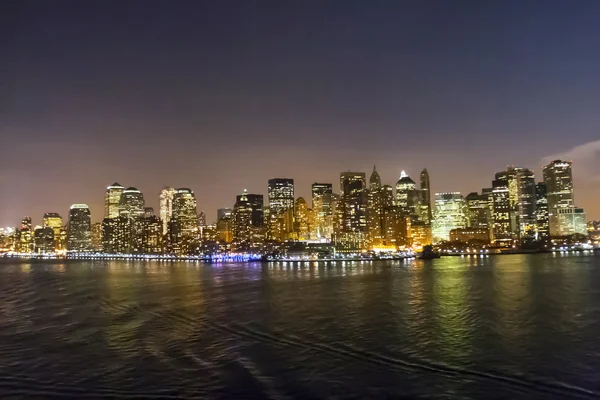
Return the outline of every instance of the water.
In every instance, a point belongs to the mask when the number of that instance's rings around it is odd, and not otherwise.
[[[600,398],[600,256],[558,254],[475,257],[449,257],[431,261],[353,262],[325,264],[240,264],[208,265],[200,263],[134,262],[57,262],[15,263],[4,259],[0,265],[0,398],[118,398],[289,399],[550,399]]]

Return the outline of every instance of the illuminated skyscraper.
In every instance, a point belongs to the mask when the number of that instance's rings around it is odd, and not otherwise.
[[[26,229],[31,231],[32,229],[32,221],[31,217],[27,216],[23,218],[21,222],[21,230],[26,230]]]
[[[114,218],[119,217],[121,196],[125,188],[116,182],[107,188],[105,194],[105,218]]]
[[[489,196],[486,194],[480,194],[476,192],[472,192],[466,196],[467,214],[467,226],[471,228],[482,228],[489,229],[490,225],[490,217]]]
[[[458,192],[450,193],[436,193],[435,198],[435,210],[432,230],[434,241],[448,241],[450,238],[450,232],[452,229],[465,228],[467,224],[466,209],[465,201],[462,195]]]
[[[252,239],[252,207],[248,199],[246,190],[241,194],[243,195],[238,196],[233,211],[233,236],[232,247],[235,252],[245,252],[250,251]]]
[[[61,240],[63,235],[63,224],[62,217],[57,213],[45,213],[43,217],[43,227],[48,227],[53,230],[53,234],[54,246],[56,250],[63,250],[66,244]]]
[[[264,196],[260,194],[250,194],[245,191],[242,195],[238,195],[236,198],[236,202],[240,200],[242,196],[246,195],[246,198],[252,209],[251,225],[256,228],[264,228]]]
[[[537,236],[537,240],[544,240],[549,238],[549,222],[548,209],[547,188],[545,182],[539,182],[536,186],[536,214]]]
[[[364,172],[343,172],[340,176],[341,197],[339,206],[340,210],[341,224],[341,228],[340,232],[336,232],[336,244],[342,248],[355,249],[359,249],[364,248],[367,234],[367,197],[366,176]]]
[[[417,213],[416,209],[419,201],[415,182],[408,176],[404,170],[402,170],[400,178],[396,184],[396,204],[402,213],[408,216],[414,217]]]
[[[420,198],[421,212],[420,214],[422,222],[427,225],[430,225],[432,220],[432,215],[430,185],[430,181],[429,174],[427,169],[423,169],[420,175]]]
[[[103,249],[103,227],[101,223],[94,223],[91,227],[91,251],[101,252]]]
[[[175,188],[166,187],[161,190],[159,201],[160,213],[160,218],[162,222],[162,231],[163,235],[167,235],[170,219],[171,221],[173,202],[173,197],[175,193]]]
[[[507,176],[500,173],[496,175],[496,179],[492,182],[493,216],[493,222],[492,226],[493,240],[496,245],[507,245],[511,243],[513,237],[511,229],[511,206],[509,192],[509,185]]]
[[[196,200],[193,190],[186,188],[176,189],[173,199],[173,204],[172,215],[170,223],[170,234],[171,244],[175,252],[181,254],[186,254],[190,252],[194,243],[197,238],[198,229],[197,206]]]
[[[550,236],[561,236],[564,231],[569,231],[560,226],[561,221],[566,221],[566,218],[559,218],[559,209],[573,208],[575,206],[574,199],[574,192],[572,176],[572,163],[559,160],[555,160],[543,168],[543,173],[544,181],[547,187],[547,195],[549,218],[549,224]]]
[[[312,208],[314,215],[315,222],[314,229],[314,235],[316,239],[328,239],[330,240],[333,233],[333,206],[332,204],[333,198],[332,184],[328,183],[312,183]]]
[[[220,220],[227,217],[231,217],[232,211],[232,209],[230,208],[222,208],[217,210],[217,220]]]
[[[67,234],[67,248],[69,251],[80,252],[91,251],[91,216],[89,207],[84,204],[74,204],[70,207]]]
[[[294,180],[286,178],[276,178],[268,180],[269,219],[268,233],[269,239],[281,241],[288,239],[293,230],[294,206],[295,199],[294,194]]]
[[[295,219],[295,230],[297,237],[297,239],[302,241],[310,239],[310,232],[311,228],[310,223],[311,218],[310,215],[312,211],[308,206],[304,198],[300,196],[296,201],[295,208],[296,212]]]
[[[145,206],[143,194],[137,189],[133,187],[129,187],[122,192],[119,205],[119,215],[134,219],[138,218],[142,218],[144,215],[144,210]]]
[[[45,254],[54,252],[54,232],[52,228],[48,227],[37,227],[34,231],[34,236],[35,252],[39,254]]]
[[[524,238],[528,237],[532,239],[535,235],[536,229],[536,185],[534,173],[528,169],[524,168],[514,168],[516,173],[517,193],[517,205],[516,209],[517,215],[518,233],[519,237]]]
[[[385,225],[383,203],[383,197],[381,181],[380,177],[374,165],[373,171],[369,179],[368,202],[368,225],[370,248],[382,246],[385,235]]]

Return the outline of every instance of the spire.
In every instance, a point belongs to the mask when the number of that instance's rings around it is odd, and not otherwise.
[[[400,179],[407,177],[408,177],[408,174],[404,171],[406,170],[402,170],[400,175]]]
[[[376,165],[374,164],[373,168],[373,172],[376,172]]]
[[[242,195],[240,199],[242,201],[247,201],[247,189],[244,189]]]

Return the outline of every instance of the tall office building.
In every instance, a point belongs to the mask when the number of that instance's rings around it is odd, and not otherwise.
[[[103,227],[102,223],[94,223],[91,227],[91,250],[95,252],[99,252],[103,251]]]
[[[299,197],[296,201],[295,206],[296,213],[295,218],[295,231],[298,240],[304,241],[310,239],[310,235],[311,227],[310,223],[312,218],[311,217],[312,210],[309,208],[307,203],[303,197]]]
[[[231,217],[232,211],[232,209],[230,208],[221,208],[217,210],[217,220],[220,220],[227,217]]]
[[[173,199],[172,214],[170,225],[170,243],[174,252],[181,254],[187,254],[191,252],[195,241],[198,229],[197,206],[196,199],[193,190],[186,188],[176,189]]]
[[[260,194],[250,194],[244,189],[244,194],[236,196],[236,203],[240,200],[242,196],[245,196],[247,201],[252,209],[251,224],[253,227],[260,228],[264,228],[264,196]]]
[[[52,228],[48,227],[36,227],[34,230],[34,252],[40,254],[46,254],[54,252],[54,232]]]
[[[233,237],[232,246],[235,251],[240,252],[245,252],[250,250],[252,241],[252,206],[248,199],[246,189],[241,195],[237,196],[233,211]]]
[[[433,237],[435,241],[446,241],[450,240],[450,231],[454,229],[463,228],[467,227],[466,205],[463,196],[458,192],[453,192],[449,193],[436,193],[435,198],[435,210],[432,231]]]
[[[557,221],[558,231],[556,231],[556,236],[568,236],[576,234],[580,235],[587,236],[587,221],[585,212],[582,208],[572,207],[555,208],[557,215],[556,217]]]
[[[120,198],[119,207],[119,215],[134,219],[137,218],[142,218],[144,215],[145,204],[143,194],[137,189],[133,187],[129,187],[123,191]]]
[[[512,242],[513,237],[511,229],[511,205],[509,195],[509,187],[508,178],[503,175],[496,174],[496,178],[492,183],[492,199],[493,205],[492,234],[493,240],[496,245],[507,245]]]
[[[333,197],[332,184],[328,183],[312,183],[312,208],[314,215],[315,222],[314,227],[314,235],[316,239],[331,239],[333,232],[333,224],[334,220],[333,215],[333,204],[332,206]]]
[[[532,238],[535,236],[536,228],[536,185],[534,173],[528,169],[524,168],[515,168],[517,189],[517,203],[516,210],[517,214],[518,234],[520,238]]]
[[[364,247],[367,231],[367,197],[366,176],[364,172],[343,172],[340,176],[341,197],[339,206],[340,210],[341,223],[340,232],[336,232],[336,244],[349,249],[359,249]]]
[[[467,207],[467,226],[470,228],[482,228],[489,229],[490,225],[490,216],[489,199],[487,194],[480,194],[476,192],[472,192],[467,195],[465,199]]]
[[[233,212],[231,208],[223,208],[217,210],[217,219],[216,230],[217,240],[223,243],[231,243],[232,239]]]
[[[537,233],[536,238],[539,240],[544,240],[549,238],[549,220],[548,209],[547,188],[545,182],[540,182],[536,184],[536,217]]]
[[[286,178],[275,178],[268,181],[268,198],[270,211],[277,214],[282,213],[290,209],[293,209],[295,200],[294,193],[294,180]]]
[[[293,230],[294,216],[294,205],[295,201],[294,192],[294,180],[286,178],[276,178],[268,180],[269,224],[268,228],[269,232],[268,236],[272,240],[281,241],[288,240]]]
[[[369,181],[368,198],[367,196],[368,204],[367,208],[368,214],[368,227],[370,247],[373,248],[382,246],[385,235],[385,224],[383,204],[383,196],[381,179],[374,165]]]
[[[61,216],[57,213],[45,213],[43,217],[43,227],[47,227],[53,229],[53,234],[54,246],[56,250],[63,250],[66,244],[62,241],[63,231],[63,221]]]
[[[575,208],[574,197],[574,192],[572,176],[572,163],[559,160],[555,160],[543,168],[543,175],[547,190],[547,195],[549,219],[549,224],[550,236],[560,236],[566,231],[570,229],[565,229],[560,225],[561,221],[568,221],[564,218],[559,218],[559,209]]]
[[[27,216],[23,218],[21,222],[21,230],[32,230],[32,221],[31,217]]]
[[[168,232],[168,228],[170,220],[171,220],[173,203],[173,197],[175,193],[175,188],[166,187],[161,190],[159,198],[159,214],[162,224],[162,232],[165,236]]]
[[[74,204],[70,207],[67,234],[67,248],[69,251],[82,252],[91,250],[91,215],[89,207],[84,204]]]
[[[415,182],[407,175],[405,171],[402,171],[400,179],[396,182],[396,204],[399,208],[402,214],[411,217],[412,220],[420,220],[421,209],[420,196],[419,191],[417,190]]]
[[[432,221],[431,192],[430,194],[430,178],[427,169],[423,169],[420,175],[420,188],[421,218],[422,222],[427,225],[430,225]]]
[[[107,187],[105,194],[105,218],[115,218],[119,217],[121,196],[124,190],[124,187],[118,183],[115,182],[113,185]]]

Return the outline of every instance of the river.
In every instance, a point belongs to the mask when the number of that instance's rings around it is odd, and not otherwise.
[[[16,262],[0,260],[0,398],[136,398],[271,399],[538,399],[598,398],[600,389],[600,255],[583,254],[549,254],[472,257],[446,257],[436,260],[412,260],[381,262],[204,264],[199,262],[119,261]]]

